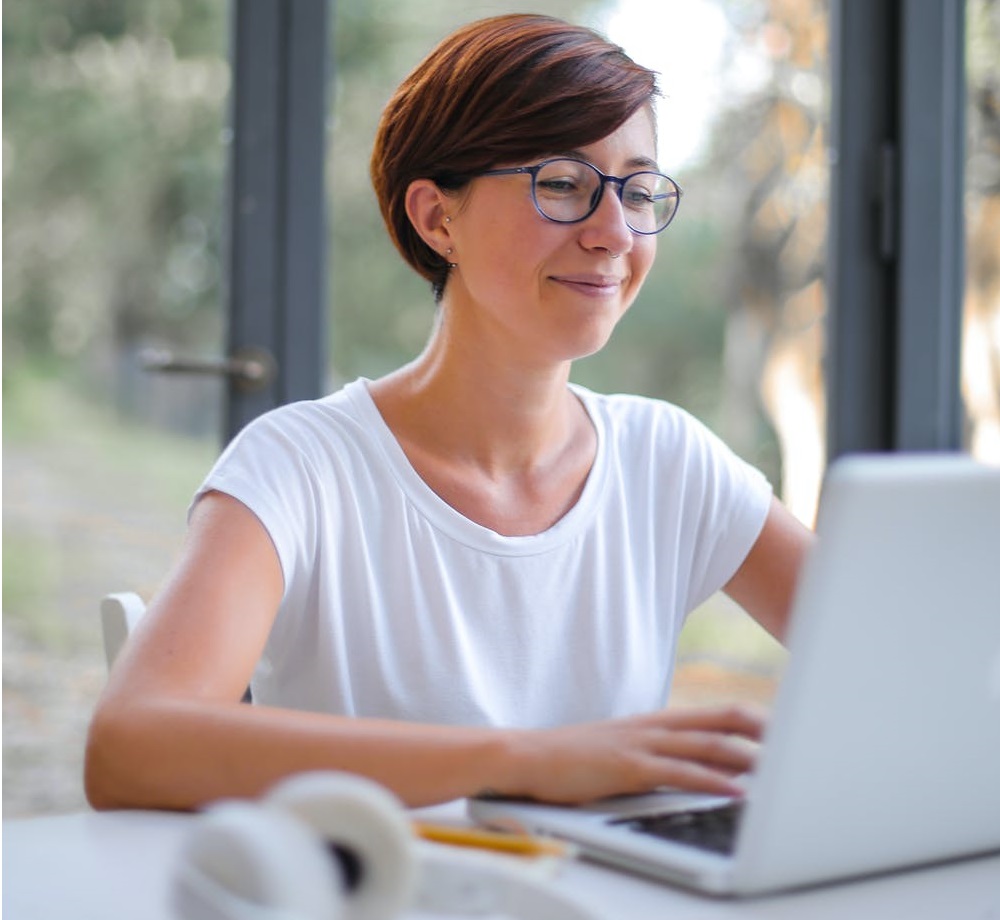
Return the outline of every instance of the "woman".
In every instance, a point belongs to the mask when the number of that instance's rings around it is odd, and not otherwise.
[[[568,802],[671,785],[738,795],[737,776],[750,768],[763,721],[747,709],[664,711],[675,644],[685,613],[722,587],[780,640],[808,534],[772,496],[767,483],[689,416],[662,401],[592,394],[568,383],[571,361],[601,349],[640,289],[681,194],[655,163],[654,76],[595,33],[548,17],[516,15],[475,22],[448,38],[406,79],[384,111],[371,160],[374,185],[390,234],[405,259],[432,284],[440,310],[426,349],[414,362],[377,381],[359,380],[325,399],[283,407],[254,422],[227,449],[195,499],[183,557],[114,670],[91,725],[86,766],[86,790],[93,805],[190,808],[222,796],[256,795],[283,775],[306,769],[347,769],[379,780],[412,806],[489,792]],[[254,706],[238,703],[252,676]]]

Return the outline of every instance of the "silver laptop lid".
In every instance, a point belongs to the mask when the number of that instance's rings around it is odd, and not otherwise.
[[[836,462],[827,475],[818,523],[819,547],[808,561],[799,586],[789,642],[790,658],[778,695],[736,853],[734,888],[745,893],[858,874],[1000,848],[1000,470],[981,466],[958,454],[858,456]]]

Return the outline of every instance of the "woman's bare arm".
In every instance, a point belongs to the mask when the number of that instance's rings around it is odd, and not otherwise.
[[[785,640],[796,585],[804,561],[815,539],[815,535],[807,528],[776,498],[772,498],[770,509],[762,531],[746,559],[725,588],[725,592],[744,608],[762,626],[780,642]]]
[[[116,664],[96,710],[89,733],[85,775],[87,796],[95,807],[143,807],[192,808],[222,796],[255,796],[282,776],[306,769],[337,768],[367,774],[402,792],[414,801],[437,801],[490,776],[501,736],[487,731],[457,730],[346,718],[239,703],[277,612],[284,583],[276,552],[262,525],[246,507],[229,496],[212,492],[197,503],[180,563],[163,591],[152,604]]]
[[[516,730],[414,724],[245,705],[239,702],[275,617],[284,584],[277,555],[262,525],[248,509],[231,497],[212,492],[197,503],[180,565],[125,647],[95,712],[88,740],[85,777],[87,795],[94,807],[194,808],[221,797],[254,797],[285,775],[311,769],[345,770],[373,777],[414,807],[488,791],[571,802],[669,784],[723,793],[738,791],[732,778],[753,766],[753,744],[764,727],[755,714],[738,708],[648,714],[627,719],[548,730]]]

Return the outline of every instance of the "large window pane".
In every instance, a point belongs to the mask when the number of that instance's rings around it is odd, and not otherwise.
[[[106,676],[98,618],[99,598],[112,590],[153,592],[181,544],[188,500],[218,449],[221,389],[218,382],[149,375],[140,366],[143,349],[161,346],[199,355],[219,353],[222,335],[220,247],[228,86],[226,4],[207,0],[145,4],[126,0],[69,3],[48,1],[7,5],[4,11],[3,486],[3,731],[4,817],[82,808],[81,770],[86,723]]]

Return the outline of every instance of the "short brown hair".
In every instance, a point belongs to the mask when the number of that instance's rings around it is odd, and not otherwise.
[[[634,63],[621,48],[590,29],[547,16],[518,14],[485,18],[465,26],[443,40],[401,84],[382,113],[369,168],[380,207],[392,240],[411,267],[432,283],[439,298],[449,271],[445,259],[424,243],[411,224],[404,207],[407,188],[414,179],[429,178],[445,190],[458,190],[476,175],[492,167],[586,146],[611,134],[658,94],[655,73]]]

